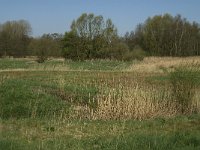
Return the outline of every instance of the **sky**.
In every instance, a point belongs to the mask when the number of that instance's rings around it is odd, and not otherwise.
[[[31,25],[32,29],[32,37],[40,36],[45,33],[60,33],[64,34],[65,32],[70,30],[70,26],[72,21],[77,18],[83,13],[93,13],[96,15],[102,15],[106,19],[111,18],[113,22],[118,29],[119,35],[124,35],[128,31],[134,30],[138,23],[142,23],[149,17],[156,15],[160,15],[168,13],[174,16],[180,14],[187,19],[192,22],[193,21],[200,23],[200,0],[0,0],[0,22],[1,24],[7,21],[24,19],[28,21]]]

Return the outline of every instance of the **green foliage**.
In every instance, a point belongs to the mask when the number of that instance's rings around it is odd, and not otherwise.
[[[82,48],[83,45],[80,45],[81,39],[77,36],[75,32],[71,31],[70,32],[66,32],[63,40],[64,42],[63,55],[65,59],[80,60],[84,60],[86,58],[86,54],[85,54],[83,49]]]
[[[41,40],[44,39],[48,41],[49,42],[43,43],[46,44],[46,45],[48,52],[45,52],[49,55],[47,56],[57,57],[61,57],[62,55],[61,51],[63,46],[62,39],[63,41],[63,36],[62,34],[54,33],[52,34],[43,34],[41,38],[40,38]]]
[[[78,19],[73,21],[71,27],[71,31],[65,33],[64,40],[63,56],[67,59],[78,60],[84,60],[100,58],[109,58],[111,54],[112,55],[114,49],[113,48],[113,44],[115,48],[121,49],[121,48],[115,45],[115,41],[118,39],[117,30],[113,23],[112,23],[111,19],[109,19],[105,21],[104,20],[102,16],[96,16],[93,14],[87,14],[83,13]],[[118,52],[114,52],[114,54],[115,55],[115,53],[120,53]],[[118,56],[111,56],[114,57],[118,57]]]
[[[181,66],[175,69],[175,71],[170,73],[170,80],[172,85],[172,89],[173,95],[175,99],[177,105],[177,109],[181,111],[181,113],[185,113],[191,105],[192,100],[195,94],[195,93],[199,87],[200,83],[200,69],[199,64],[188,64],[190,65],[182,66]]]
[[[46,61],[48,57],[49,50],[51,47],[50,43],[51,43],[48,39],[44,38],[40,38],[32,40],[29,46],[30,52],[31,50],[34,54],[35,55],[37,56],[37,61],[38,63],[42,63]]]
[[[1,25],[0,26],[0,56],[7,56],[22,57],[26,56],[28,54],[27,50],[30,40],[29,36],[31,32],[31,26],[28,21],[24,20],[20,20],[16,21],[8,21]]]
[[[46,61],[49,56],[53,56],[56,57],[61,56],[61,47],[62,43],[61,41],[62,37],[63,36],[56,33],[52,34],[44,34],[42,37],[38,38],[32,39],[29,45],[29,50],[31,54],[36,56],[38,57],[37,61],[38,63],[42,63]]]
[[[135,46],[133,50],[126,54],[125,53],[124,60],[128,61],[133,60],[137,60],[141,61],[145,58],[146,54],[146,52],[139,46]]]
[[[145,22],[138,25],[134,31],[127,32],[123,38],[118,36],[117,29],[110,18],[106,20],[100,15],[96,16],[91,13],[89,14],[83,13],[80,17],[73,21],[71,25],[71,30],[65,33],[64,38],[62,34],[55,33],[51,34],[45,34],[39,38],[30,37],[31,33],[31,25],[26,20],[12,21],[8,21],[0,25],[0,57],[5,57],[9,56],[18,57],[22,57],[35,55],[38,56],[38,62],[40,63],[45,62],[48,56],[58,57],[62,56],[67,59],[78,60],[105,59],[129,60],[136,59],[142,60],[144,53],[139,50],[132,51],[138,44],[148,55],[157,56],[189,56],[200,55],[200,31],[199,24],[195,22],[190,22],[188,21],[180,15],[172,16],[170,14],[158,15],[148,18]],[[126,52],[128,48],[131,52]]]
[[[136,29],[136,30],[126,34],[124,38],[124,40],[128,45],[131,49],[136,45],[140,45],[147,53],[153,56],[187,56],[198,55],[200,54],[199,49],[200,39],[199,41],[200,36],[199,31],[200,31],[199,24],[195,22],[192,23],[181,17],[181,15],[174,16],[174,17],[169,14],[166,14],[162,15],[158,15],[151,17],[148,18],[143,24],[139,24]]]
[[[109,50],[106,55],[110,57],[110,59],[123,60],[124,60],[124,54],[125,56],[128,52],[129,54],[129,49],[127,45],[125,43],[119,42],[115,42],[117,43],[114,43],[112,47],[107,49]]]

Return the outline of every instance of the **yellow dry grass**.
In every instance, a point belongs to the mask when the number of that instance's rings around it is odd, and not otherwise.
[[[195,63],[200,63],[200,57],[175,58],[169,57],[146,57],[143,61],[136,64],[131,65],[124,73],[124,77],[127,76],[127,79],[116,78],[116,81],[113,76],[113,81],[106,82],[112,73],[103,75],[105,76],[100,82],[96,82],[93,85],[99,89],[98,94],[89,101],[93,102],[97,102],[97,108],[92,108],[86,105],[76,105],[72,106],[70,118],[78,118],[82,119],[87,118],[93,120],[104,119],[102,120],[117,119],[140,119],[138,120],[153,118],[161,116],[162,117],[167,117],[174,116],[180,113],[180,112],[177,108],[174,97],[172,95],[172,90],[169,84],[163,85],[163,83],[158,85],[152,85],[146,82],[143,78],[139,77],[134,74],[134,78],[130,78],[131,76],[126,72],[139,72],[140,76],[144,73],[151,76],[151,73],[162,73],[166,70],[168,71],[172,70],[180,65],[185,65]],[[196,91],[192,104],[188,109],[188,113],[193,112],[200,112],[200,108],[199,97],[200,99],[199,89],[195,89]],[[65,86],[66,82],[64,76],[60,75],[59,77],[58,84],[60,89],[63,90]],[[36,66],[36,68],[28,69],[23,70],[26,71],[51,70],[52,68],[44,67],[46,68],[41,68]],[[53,68],[54,72],[56,70],[64,71],[66,68],[66,71],[71,69],[66,67],[62,69],[62,65],[55,68]]]
[[[180,65],[185,65],[193,63],[200,63],[200,57],[167,57],[146,57],[144,60],[139,63],[131,65],[126,71],[144,72],[145,73],[163,73],[163,71],[168,70],[168,71],[172,70],[176,67]]]
[[[128,87],[125,86],[121,87],[116,87],[105,92],[105,91],[100,92],[96,97],[91,100],[92,102],[97,101],[97,108],[93,109],[88,106],[73,106],[71,118],[76,118],[83,119],[85,118],[93,120],[122,120],[137,119],[141,120],[159,117],[170,117],[175,116],[181,114],[181,106],[177,105],[176,101],[172,95],[172,90],[168,85],[160,86],[154,86],[148,85],[139,81],[133,82],[129,81],[132,86]],[[191,105],[187,109],[186,114],[190,114],[194,112],[200,112],[200,107],[198,89],[197,89]]]

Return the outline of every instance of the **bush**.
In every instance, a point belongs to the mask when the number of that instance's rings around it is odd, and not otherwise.
[[[178,110],[182,113],[185,113],[191,105],[193,97],[194,97],[195,93],[196,90],[199,85],[200,81],[200,68],[198,64],[191,64],[193,65],[181,66],[177,67],[179,68],[175,68],[175,71],[170,73],[170,79],[172,86],[173,97],[175,98],[176,106]]]
[[[144,59],[146,55],[146,53],[141,47],[137,46],[135,46],[135,48],[131,51],[128,53],[124,54],[124,60],[129,61],[134,59],[139,60],[140,60],[140,61]]]
[[[119,42],[121,43],[117,43],[111,48],[110,53],[111,58],[113,58],[117,60],[123,60],[125,54],[129,53],[129,49],[127,45],[125,43]]]
[[[46,61],[49,55],[49,51],[51,47],[50,42],[49,43],[48,39],[42,38],[38,38],[40,39],[36,39],[32,40],[30,44],[29,45],[29,50],[33,52],[33,54],[37,56],[37,60],[35,60],[39,63],[42,63]]]
[[[41,56],[37,56],[37,60],[35,60],[39,63],[43,63],[47,60],[47,56],[43,55],[39,55]]]

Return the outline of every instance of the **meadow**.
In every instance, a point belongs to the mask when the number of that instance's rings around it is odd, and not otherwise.
[[[129,62],[105,60],[75,61],[59,59],[50,59],[44,63],[40,64],[36,62],[34,58],[14,59],[0,59],[0,149],[53,149],[137,149],[200,149],[200,61],[200,57],[175,58],[167,57],[148,57],[141,61],[133,61]]]

